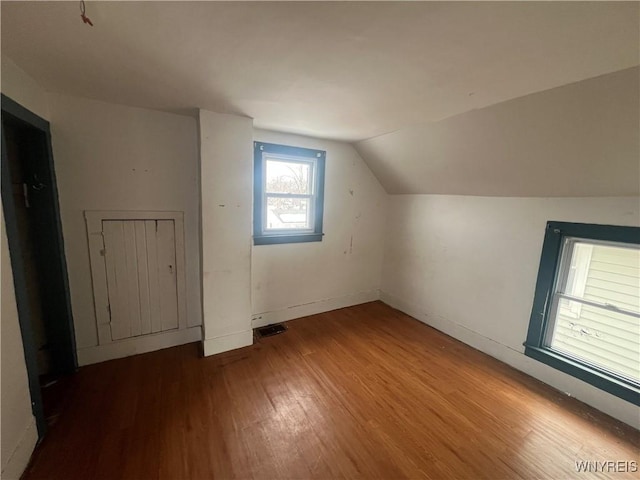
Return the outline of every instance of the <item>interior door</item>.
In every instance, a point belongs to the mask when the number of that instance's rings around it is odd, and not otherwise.
[[[109,305],[111,338],[117,340],[171,330],[178,328],[178,295],[177,290],[175,222],[171,220],[103,220],[104,254]]]

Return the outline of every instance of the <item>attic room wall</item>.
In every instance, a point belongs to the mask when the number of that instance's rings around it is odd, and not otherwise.
[[[0,212],[2,233],[0,239],[1,257],[0,261],[1,277],[1,304],[0,331],[1,343],[0,350],[1,406],[0,422],[2,426],[0,456],[1,478],[9,480],[18,479],[28,462],[37,440],[37,431],[32,409],[22,339],[19,326],[12,271],[7,243],[3,211]],[[48,107],[44,90],[30,77],[20,69],[6,56],[2,56],[1,92],[21,104],[43,118],[48,119]]]
[[[527,333],[546,223],[550,220],[576,222],[640,226],[640,197],[584,198],[511,198],[435,195],[391,195],[383,273],[382,300],[424,322],[612,416],[637,428],[640,424],[636,406],[525,356],[523,344]]]
[[[2,232],[0,240],[1,256],[1,339],[0,353],[1,371],[1,416],[0,421],[2,426],[0,456],[1,462],[1,478],[6,479],[18,479],[25,468],[38,438],[35,419],[32,413],[31,402],[23,345],[18,318],[12,273],[3,214],[0,210]]]
[[[197,124],[195,118],[107,103],[58,94],[50,94],[51,129],[67,263],[79,361],[81,365],[119,356],[142,353],[135,342],[119,344],[117,352],[106,346],[98,346],[87,235],[84,214],[84,210],[184,211],[187,317],[189,341],[201,339],[201,317],[199,255],[199,209],[197,155]]]
[[[199,110],[201,216],[202,288],[203,310],[203,349],[206,356],[253,344],[253,334],[251,327],[251,240],[253,184],[252,143],[253,120],[247,117]]]
[[[3,93],[27,109],[45,119],[49,119],[49,110],[47,94],[43,88],[30,76],[20,68],[6,55],[2,55],[1,60],[2,93]]]
[[[252,302],[254,327],[379,299],[387,194],[352,145],[306,137],[256,129],[253,134],[256,141],[327,150],[325,180],[324,229],[325,236],[321,242],[254,246],[252,250]]]

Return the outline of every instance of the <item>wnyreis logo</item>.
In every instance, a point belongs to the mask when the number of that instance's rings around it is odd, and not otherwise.
[[[631,473],[638,472],[638,465],[637,461],[591,461],[581,460],[575,462],[576,471],[580,473],[625,473],[629,472]]]

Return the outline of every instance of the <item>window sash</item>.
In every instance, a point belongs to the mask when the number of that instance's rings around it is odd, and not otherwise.
[[[301,194],[279,193],[265,193],[264,195],[265,197],[282,198],[300,198],[315,199],[316,196],[312,194]]]
[[[584,367],[586,367],[612,378],[631,386],[637,389],[640,388],[640,384],[634,379],[622,374],[618,371],[610,370],[605,366],[591,362],[589,360],[571,353],[569,351],[558,349],[549,346],[544,348],[560,357],[568,359]]]
[[[313,158],[303,158],[285,155],[276,155],[269,153],[262,153],[262,169],[263,173],[262,178],[262,235],[285,235],[313,233],[315,230],[315,208],[317,193],[317,189],[316,185],[317,181],[316,167],[317,161]],[[310,194],[302,194],[267,192],[267,176],[266,172],[268,160],[284,163],[291,163],[306,164],[310,166],[309,181],[312,193]],[[309,207],[309,228],[268,228],[268,198],[277,198],[308,199]]]
[[[595,301],[573,296],[560,292],[556,292],[556,296],[559,304],[559,299],[565,299],[583,304],[601,308],[605,310],[630,316],[637,318],[640,318],[640,313],[625,309],[617,306],[610,303],[603,303]]]
[[[317,162],[315,158],[304,158],[280,154],[275,154],[266,152],[262,152],[262,172],[263,170],[262,187],[263,193],[267,193],[271,195],[280,194],[280,192],[267,192],[267,161],[277,162],[287,164],[303,164],[308,165],[310,169],[309,176],[309,185],[311,193],[307,195],[315,195],[317,191],[316,184],[316,166]]]
[[[640,314],[608,303],[603,303],[573,296],[560,292],[556,292],[555,291],[544,338],[544,346],[550,347],[557,320],[560,301],[562,299],[573,301],[582,304],[597,307],[604,310],[640,319]]]
[[[569,351],[553,347],[552,341],[559,316],[560,301],[564,299],[575,302],[581,305],[586,305],[599,308],[607,311],[633,318],[640,318],[640,313],[629,310],[610,303],[605,303],[587,299],[564,293],[569,277],[572,259],[575,251],[575,246],[580,243],[597,246],[612,246],[636,249],[636,246],[623,243],[567,237],[564,241],[559,254],[559,262],[557,278],[553,291],[551,308],[549,310],[542,343],[542,347],[550,350],[557,354],[575,361],[636,386],[640,386],[637,380],[629,377],[621,372],[615,371]]]
[[[263,199],[262,225],[263,225],[262,233],[271,235],[276,234],[286,234],[309,233],[314,232],[315,218],[315,195],[289,194],[264,194]],[[290,198],[295,199],[300,198],[309,200],[309,228],[267,228],[268,204],[268,198]]]
[[[612,369],[603,363],[598,363],[590,359],[569,350],[553,345],[553,339],[559,318],[559,304],[562,299],[578,302],[582,305],[587,305],[628,317],[635,318],[640,318],[639,314],[621,309],[609,304],[605,304],[583,299],[560,293],[556,293],[553,307],[550,313],[548,325],[546,329],[543,347],[563,356],[584,364],[594,369],[616,377],[637,387],[640,386],[637,379],[629,376],[621,370],[617,371]],[[624,328],[613,322],[610,327],[614,329]],[[615,359],[623,357],[619,357],[609,359],[613,362],[623,364],[625,363]],[[601,344],[595,348],[606,350]]]
[[[591,366],[582,359],[578,360],[545,345],[545,335],[551,319],[556,318],[550,313],[555,300],[556,285],[563,285],[560,265],[566,240],[572,238],[579,241],[595,244],[599,243],[637,249],[640,244],[640,228],[628,226],[604,225],[551,221],[547,221],[545,230],[528,330],[524,346],[524,354],[559,371],[563,372],[640,407],[640,385],[609,371]],[[598,308],[581,305],[581,308]]]

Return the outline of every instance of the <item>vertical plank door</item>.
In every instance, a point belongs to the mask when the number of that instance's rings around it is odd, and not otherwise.
[[[157,247],[158,277],[161,323],[161,330],[164,331],[178,328],[178,310],[176,272],[176,254],[174,220],[157,220],[156,243]]]
[[[105,262],[110,313],[110,323],[112,340],[119,340],[178,328],[178,311],[176,265],[175,221],[171,220],[102,220],[105,251]]]

